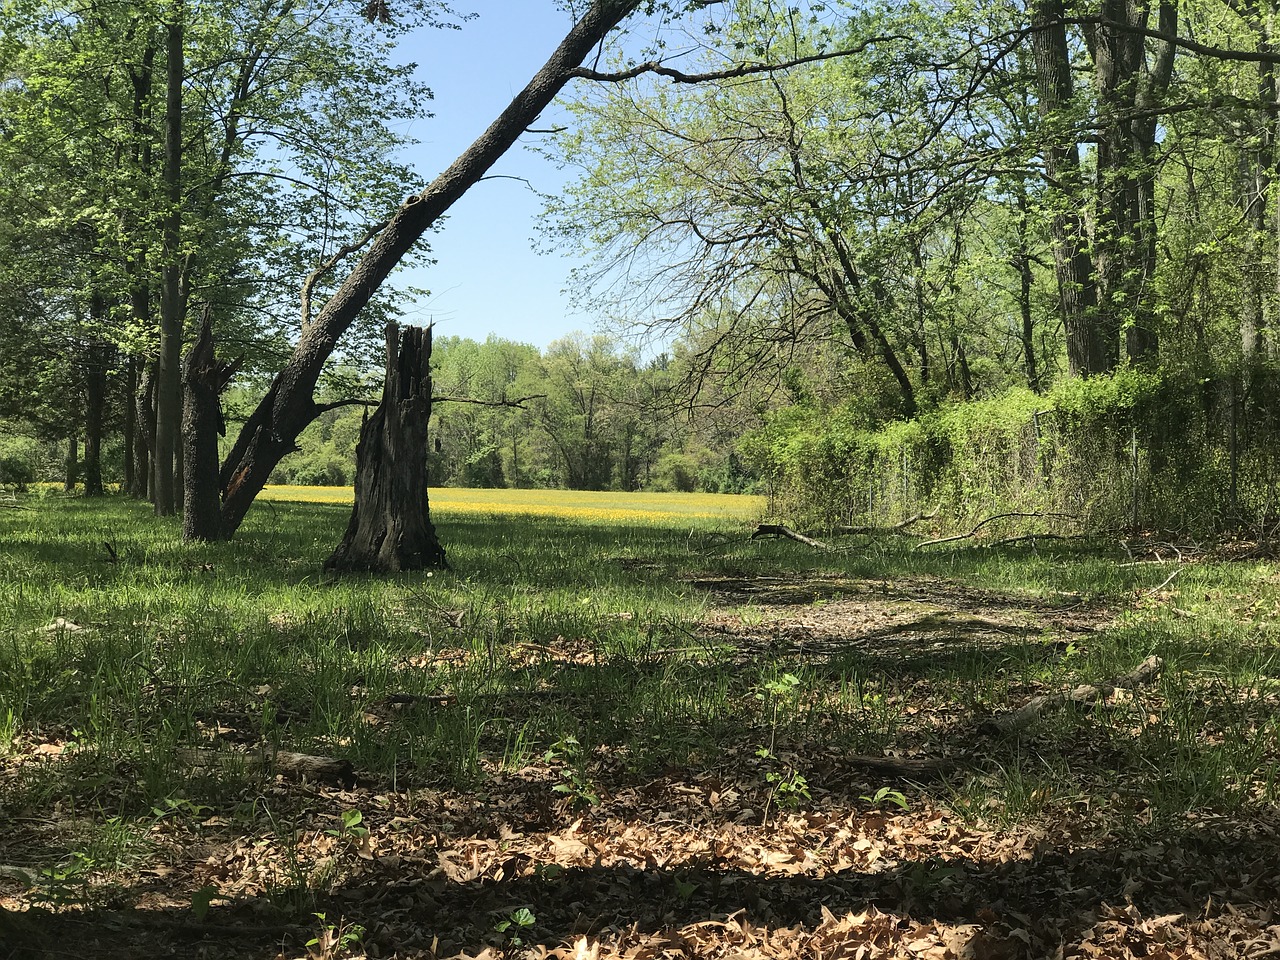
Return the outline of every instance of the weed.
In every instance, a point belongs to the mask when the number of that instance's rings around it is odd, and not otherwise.
[[[366,932],[365,928],[358,924],[348,923],[341,919],[334,923],[328,922],[325,912],[316,912],[312,915],[319,921],[320,929],[316,936],[306,942],[308,955],[316,960],[337,960],[358,946],[362,941]]]

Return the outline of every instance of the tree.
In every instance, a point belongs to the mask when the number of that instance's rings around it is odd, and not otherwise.
[[[444,548],[439,543],[429,513],[426,467],[427,429],[432,407],[430,367],[432,350],[431,328],[401,328],[392,322],[386,329],[387,352],[385,381],[381,401],[375,413],[363,423],[357,454],[355,501],[346,534],[325,565],[327,569],[393,572],[447,567]]]

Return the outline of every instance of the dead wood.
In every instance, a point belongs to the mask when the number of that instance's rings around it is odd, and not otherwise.
[[[1113,694],[1117,688],[1129,688],[1149,683],[1157,677],[1163,668],[1164,662],[1160,657],[1152,655],[1148,657],[1129,673],[1112,681],[1093,685],[1080,685],[1069,691],[1036,697],[1020,708],[993,718],[980,725],[979,732],[989,735],[1004,735],[1020,731],[1045,713],[1069,704],[1085,705],[1094,703]]]
[[[886,526],[864,526],[838,525],[834,528],[837,532],[845,534],[872,535],[881,535],[903,533],[911,526],[921,521],[933,519],[940,513],[941,504],[927,514],[919,512],[896,523]]]
[[[761,523],[751,536],[752,540],[763,537],[771,536],[788,538],[816,549],[825,550],[830,548],[827,544],[794,531],[784,525],[778,524],[767,524]]]
[[[956,768],[954,761],[943,759],[919,758],[898,758],[856,755],[846,758],[846,762],[851,766],[873,771],[881,775],[919,782],[944,777]]]
[[[971,538],[987,525],[999,520],[1017,518],[1054,518],[1071,520],[1076,522],[1080,519],[1074,515],[1046,512],[1011,512],[987,517],[979,522],[967,532],[950,536],[923,541],[916,545],[922,547],[946,543]]]
[[[1034,533],[1015,536],[993,541],[986,546],[992,547],[1016,545],[1022,543],[1042,540],[1065,541],[1086,540],[1090,536],[1087,534],[1069,535],[1049,533]]]
[[[303,754],[289,751],[242,753],[238,752],[195,749],[183,749],[176,752],[178,758],[196,768],[211,769],[236,769],[272,772],[298,779],[349,785],[355,782],[354,768],[349,760]]]

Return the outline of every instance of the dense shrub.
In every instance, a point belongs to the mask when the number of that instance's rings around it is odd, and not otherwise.
[[[1276,502],[1279,378],[1265,373],[1243,384],[1229,375],[1194,382],[1126,369],[1112,376],[1067,381],[1045,396],[1015,389],[993,399],[951,405],[913,420],[869,430],[844,412],[787,408],[741,445],[744,455],[770,481],[779,511],[807,524],[888,524],[940,506],[939,519],[957,529],[998,513],[1053,513],[1071,515],[1089,530],[1138,525],[1203,533],[1272,519],[1280,507]]]

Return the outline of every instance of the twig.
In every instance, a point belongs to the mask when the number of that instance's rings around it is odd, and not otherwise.
[[[1139,599],[1144,599],[1157,593],[1170,584],[1174,579],[1178,577],[1181,572],[1181,568],[1178,568],[1159,585],[1143,594]]]

